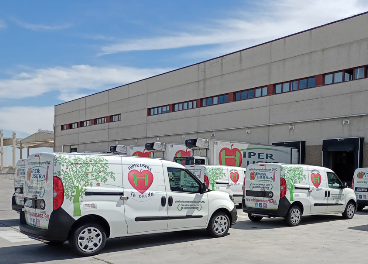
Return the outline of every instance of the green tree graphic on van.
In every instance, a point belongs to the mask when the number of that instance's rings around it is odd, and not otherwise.
[[[73,215],[76,216],[81,216],[81,206],[80,206],[86,191],[86,187],[92,187],[94,183],[106,183],[110,179],[115,180],[114,172],[108,171],[109,167],[107,161],[104,157],[98,156],[85,156],[79,155],[71,156],[59,155],[54,160],[54,166],[61,165],[61,170],[55,172],[54,175],[61,178],[64,186],[64,194],[67,200],[73,201],[74,208]]]
[[[287,188],[290,192],[290,201],[294,201],[293,192],[294,192],[295,184],[296,184],[303,180],[306,180],[306,175],[302,172],[304,172],[302,167],[293,166],[287,167],[289,166],[282,166],[281,169],[281,178],[282,176],[285,180],[287,185]]]
[[[218,167],[214,167],[214,168],[209,167],[208,169],[207,167],[207,176],[212,187],[212,190],[215,190],[215,186],[216,180],[218,180],[225,177],[226,175],[223,171],[223,169]]]

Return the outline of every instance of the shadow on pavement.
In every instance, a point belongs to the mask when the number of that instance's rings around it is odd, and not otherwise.
[[[360,231],[364,231],[368,232],[368,223],[367,225],[363,225],[359,226],[349,227],[348,229]]]
[[[19,226],[19,219],[8,219],[4,220],[0,220],[0,224],[10,227]]]
[[[238,220],[237,223],[231,228],[237,229],[241,229],[245,230],[252,229],[264,229],[287,228],[291,228],[285,223],[284,218],[278,217],[280,218],[264,218],[259,222],[253,222],[247,219],[247,220]],[[316,215],[312,216],[306,216],[302,217],[301,223],[299,224],[300,226],[305,225],[309,225],[327,222],[334,221],[344,220],[341,215]]]
[[[101,253],[109,253],[139,249],[178,243],[207,239],[211,239],[205,230],[192,230],[188,231],[183,231],[160,234],[153,234],[131,237],[108,239],[105,247]],[[0,248],[1,263],[12,264],[35,263],[59,260],[65,260],[81,258],[74,254],[70,249],[68,243],[64,243],[63,245],[51,246],[44,244],[20,245]]]

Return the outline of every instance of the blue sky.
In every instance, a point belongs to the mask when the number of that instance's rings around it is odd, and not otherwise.
[[[0,0],[0,127],[8,137],[14,129],[21,138],[41,129],[53,129],[53,105],[83,96],[218,56],[303,30],[367,11],[368,7],[368,0],[311,0],[307,1],[283,0],[272,1],[268,0],[249,1],[243,0],[175,0],[167,0],[153,1],[149,0],[121,1],[114,0],[12,1]]]

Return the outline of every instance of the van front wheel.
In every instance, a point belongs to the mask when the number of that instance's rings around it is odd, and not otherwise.
[[[355,211],[355,204],[353,202],[349,202],[346,207],[345,210],[342,215],[344,219],[352,219],[354,217]]]
[[[69,240],[69,243],[73,251],[79,255],[84,256],[91,256],[97,254],[104,248],[106,241],[106,234],[104,229],[100,225],[93,223],[86,223],[75,229]]]
[[[285,219],[286,221],[289,226],[298,226],[301,221],[302,212],[299,206],[295,205],[293,205],[290,209]]]
[[[228,232],[230,225],[230,220],[228,216],[225,212],[220,211],[220,212],[215,213],[211,218],[208,225],[207,230],[210,235],[214,237],[221,237],[225,236]]]
[[[263,217],[261,216],[255,216],[250,213],[248,213],[248,218],[253,222],[257,222],[261,221]]]

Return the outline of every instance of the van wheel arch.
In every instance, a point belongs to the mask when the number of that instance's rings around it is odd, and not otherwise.
[[[221,211],[222,212],[226,213],[227,217],[228,216],[230,220],[230,226],[233,220],[230,212],[229,210],[228,212],[228,210],[224,208],[220,208],[215,211],[213,213],[209,218],[209,221],[211,217],[216,213]]]
[[[304,207],[302,203],[298,201],[295,201],[297,202],[293,202],[290,206],[289,209],[290,211],[290,208],[294,205],[298,206],[301,210],[302,215],[304,212]]]
[[[70,230],[68,235],[68,239],[70,238],[71,234],[72,231],[76,229],[80,226],[87,223],[96,223],[103,227],[105,230],[106,234],[106,238],[109,238],[110,236],[110,226],[105,218],[102,217],[98,215],[92,215],[94,214],[90,215],[87,215],[80,218],[73,224]]]

